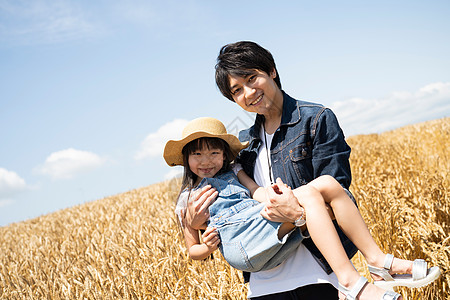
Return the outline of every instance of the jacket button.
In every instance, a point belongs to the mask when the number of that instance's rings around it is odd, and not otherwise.
[[[307,156],[307,151],[304,149],[302,149],[302,155],[303,157]]]

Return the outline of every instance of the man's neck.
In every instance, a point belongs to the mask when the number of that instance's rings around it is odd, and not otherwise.
[[[279,126],[281,122],[283,103],[283,93],[279,89],[275,100],[272,104],[271,109],[265,114],[264,115],[265,119],[264,126],[265,131],[269,134],[273,134]]]

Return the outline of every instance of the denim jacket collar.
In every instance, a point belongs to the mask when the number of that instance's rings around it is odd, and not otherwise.
[[[282,115],[280,127],[284,125],[292,125],[297,123],[301,120],[300,110],[298,106],[298,102],[292,98],[283,91],[282,90],[283,96],[283,100]],[[265,118],[263,115],[258,114],[256,117],[255,122],[251,129],[250,128],[249,135],[254,139],[260,139],[260,130],[262,122],[264,122]]]
[[[300,110],[298,106],[298,102],[294,99],[292,98],[283,91],[283,108],[282,112],[283,112],[280,126],[287,125],[292,125],[297,123],[301,120]]]

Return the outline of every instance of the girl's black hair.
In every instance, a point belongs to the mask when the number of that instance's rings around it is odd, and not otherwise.
[[[217,58],[217,62],[215,68],[215,76],[216,84],[223,95],[230,100],[234,102],[229,83],[229,75],[244,77],[253,74],[255,70],[259,70],[269,74],[274,70],[277,72],[274,81],[281,90],[281,83],[278,71],[277,71],[274,59],[270,52],[256,43],[249,41],[242,41],[234,43],[225,45],[221,49]]]
[[[206,148],[209,149],[219,149],[223,151],[224,155],[224,161],[223,166],[217,174],[220,174],[231,170],[231,163],[234,159],[229,144],[222,139],[213,137],[203,137],[194,140],[185,145],[182,150],[184,171],[180,194],[185,188],[191,190],[197,180],[198,176],[190,169],[188,161],[189,155],[196,151]]]

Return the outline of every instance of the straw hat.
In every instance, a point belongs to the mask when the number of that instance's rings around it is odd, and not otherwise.
[[[198,138],[205,137],[214,137],[222,139],[229,144],[234,157],[243,149],[248,146],[248,142],[241,143],[236,136],[227,133],[226,129],[222,122],[216,119],[208,117],[201,117],[203,118],[198,118],[191,121],[186,125],[182,133],[182,140],[170,140],[166,143],[163,156],[166,162],[169,166],[183,165],[183,159],[182,150],[185,145]]]

